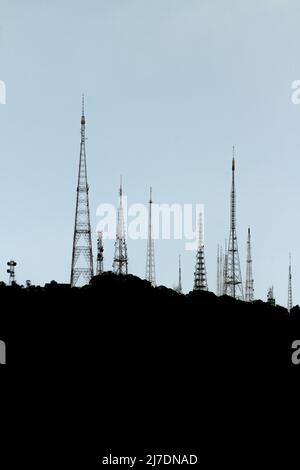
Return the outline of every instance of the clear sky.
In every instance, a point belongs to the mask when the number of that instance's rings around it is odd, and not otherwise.
[[[6,82],[8,103],[0,106],[0,209],[0,279],[7,281],[6,263],[12,256],[17,262],[17,280],[23,284],[27,278],[38,285],[53,280],[69,282],[78,160],[81,93],[86,93],[87,151],[92,227],[97,224],[96,209],[101,202],[116,203],[120,173],[130,203],[148,201],[148,186],[153,185],[153,198],[156,202],[205,203],[206,256],[209,288],[216,289],[216,245],[223,242],[229,231],[229,203],[232,143],[236,145],[236,170],[238,234],[242,272],[245,279],[246,238],[248,224],[252,229],[255,296],[265,299],[268,287],[273,284],[277,302],[286,305],[289,250],[293,261],[294,303],[300,303],[300,250],[299,241],[300,107],[291,103],[291,83],[300,77],[300,0],[52,0],[0,0],[0,79]],[[158,241],[155,246],[157,282],[172,287],[177,281],[177,258],[182,253],[183,284],[185,292],[192,288],[196,252],[184,252],[184,241]],[[129,271],[143,277],[145,272],[145,241],[128,241]],[[105,269],[111,269],[114,242],[105,243]]]

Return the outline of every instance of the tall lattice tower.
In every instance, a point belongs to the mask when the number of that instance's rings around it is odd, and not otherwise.
[[[292,278],[291,259],[291,254],[289,254],[289,265],[288,284],[288,302],[287,306],[288,312],[289,314],[292,308],[293,308],[292,291]]]
[[[216,290],[217,296],[222,296],[223,294],[223,255],[222,246],[218,245],[217,252],[217,281]]]
[[[235,165],[234,146],[233,148],[232,171],[231,203],[230,206],[230,230],[228,248],[227,270],[226,283],[226,294],[237,299],[244,300],[243,287],[242,280],[239,257],[237,240],[236,225],[236,202],[235,179]]]
[[[251,234],[250,227],[248,227],[247,249],[246,271],[245,295],[245,300],[248,302],[253,302],[254,298],[254,283],[252,269],[252,265],[251,244]]]
[[[222,296],[223,294],[223,248],[221,244],[220,249],[220,264],[219,269],[220,273],[219,276],[220,280],[220,284],[219,288],[220,294],[218,295]]]
[[[122,179],[121,177],[119,192],[119,203],[117,224],[116,235],[115,248],[115,252],[113,264],[113,271],[115,274],[122,275],[128,274],[128,266],[127,245],[125,231],[125,227],[123,205],[123,198]]]
[[[93,276],[93,265],[92,244],[90,218],[89,203],[89,188],[87,178],[87,169],[85,143],[85,125],[84,100],[84,94],[82,100],[81,132],[80,151],[78,178],[76,203],[75,220],[71,272],[71,286],[73,287],[77,285],[80,280],[87,284]]]
[[[103,235],[102,231],[100,231],[98,232],[97,243],[97,260],[96,271],[96,275],[101,275],[104,271],[104,265],[103,267],[104,259],[104,254],[103,239]]]
[[[155,276],[155,262],[154,247],[154,243],[152,225],[152,188],[150,188],[149,210],[148,223],[148,237],[147,246],[146,269],[146,279],[150,282],[152,286],[155,286],[156,281]]]
[[[225,252],[223,256],[223,266],[222,289],[222,294],[225,295],[226,295],[227,291],[227,287],[226,282],[227,276],[228,260],[227,241],[226,239],[225,242]]]
[[[221,295],[220,294],[220,277],[219,279],[220,273],[220,248],[218,244],[217,251],[217,275],[216,292],[217,296]]]
[[[178,273],[178,284],[177,289],[176,289],[179,294],[182,294],[182,277],[181,260],[181,255],[179,255]]]
[[[203,235],[203,225],[202,214],[200,211],[199,218],[199,236],[198,247],[196,257],[196,264],[194,276],[194,290],[203,290],[208,291],[207,278],[205,262],[204,244]]]

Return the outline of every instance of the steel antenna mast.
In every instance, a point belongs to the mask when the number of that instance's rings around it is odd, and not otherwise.
[[[196,264],[194,276],[194,290],[203,290],[208,291],[207,278],[205,262],[204,244],[203,235],[203,229],[202,212],[200,212],[199,217],[199,239],[197,252],[196,257]]]
[[[178,272],[178,285],[177,292],[180,294],[182,294],[182,276],[181,259],[181,255],[179,255],[179,259]]]
[[[154,243],[152,227],[152,187],[150,187],[149,211],[148,226],[148,238],[147,247],[146,270],[146,280],[150,282],[152,286],[155,286],[156,282],[155,273],[155,264]]]
[[[97,258],[96,275],[100,275],[103,274],[104,270],[103,261],[104,261],[104,257],[103,236],[103,232],[101,231],[98,232],[97,245]]]
[[[234,145],[233,147],[232,170],[232,185],[231,189],[230,212],[230,230],[228,248],[227,268],[226,285],[226,294],[232,297],[237,299],[244,300],[243,287],[242,280],[239,257],[238,248],[236,228],[236,202],[235,179],[235,164]]]
[[[128,274],[128,266],[127,245],[125,231],[125,227],[123,205],[123,198],[122,177],[120,178],[119,199],[119,203],[118,214],[116,235],[115,248],[115,252],[113,264],[113,273],[120,275],[124,275]]]
[[[80,279],[87,284],[93,276],[93,263],[92,244],[90,218],[89,203],[89,188],[87,178],[87,169],[85,143],[85,125],[84,100],[84,95],[82,95],[81,135],[77,191],[75,218],[75,223],[73,241],[72,261],[71,270],[71,278],[70,282],[72,287],[76,286]]]
[[[218,245],[217,252],[217,282],[216,291],[218,296],[222,296],[223,294],[223,254],[222,245]]]
[[[228,255],[227,244],[227,240],[225,240],[225,250],[223,258],[223,268],[222,289],[222,293],[223,295],[227,295],[227,287],[226,282],[227,278],[228,262]]]
[[[247,250],[246,270],[246,274],[245,295],[245,300],[248,302],[253,302],[254,298],[254,283],[252,269],[252,265],[251,244],[251,235],[250,226],[248,229]]]
[[[290,313],[292,308],[293,308],[292,291],[292,277],[291,260],[291,254],[289,254],[289,267],[288,284],[288,306],[287,304],[288,313]]]
[[[219,281],[220,279],[219,290],[220,294],[218,295],[222,296],[223,294],[223,248],[221,244],[220,249],[220,258],[219,275]]]

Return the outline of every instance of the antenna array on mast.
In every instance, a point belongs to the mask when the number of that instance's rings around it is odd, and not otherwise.
[[[77,189],[76,203],[72,258],[71,271],[71,278],[70,282],[72,287],[76,286],[81,279],[87,285],[93,276],[93,264],[92,245],[89,204],[89,188],[87,178],[87,169],[85,143],[85,125],[84,102],[84,95],[82,95],[81,137],[80,144],[80,152]]]

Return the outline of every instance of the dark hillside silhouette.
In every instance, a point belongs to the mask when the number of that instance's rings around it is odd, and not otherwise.
[[[234,356],[229,364],[232,368],[239,360],[244,362],[247,367],[279,367],[291,368],[290,353],[290,342],[300,334],[300,311],[299,306],[294,307],[290,316],[285,308],[272,306],[259,300],[252,304],[235,300],[229,297],[217,297],[212,292],[193,291],[186,295],[181,295],[171,289],[161,286],[153,288],[148,282],[132,275],[120,276],[107,272],[100,276],[95,276],[89,285],[81,288],[71,288],[66,284],[59,284],[53,281],[42,288],[33,286],[26,288],[15,285],[11,287],[0,284],[0,295],[2,306],[0,317],[0,330],[12,345],[8,350],[11,365],[20,366],[17,343],[13,348],[13,343],[25,338],[34,352],[28,362],[33,365],[38,361],[48,364],[47,341],[51,341],[54,347],[54,353],[59,355],[61,362],[74,353],[72,347],[76,338],[80,352],[77,356],[77,361],[86,361],[89,347],[102,350],[101,360],[107,357],[106,347],[114,349],[114,355],[121,351],[123,356],[135,346],[139,355],[143,353],[147,355],[153,349],[152,359],[155,360],[160,346],[164,351],[169,348],[175,358],[184,345],[186,349],[183,353],[182,359],[190,347],[194,350],[193,362],[204,365],[211,362],[214,357],[218,363],[233,352]],[[97,353],[87,358],[97,364]],[[55,361],[49,360],[49,366]],[[225,348],[219,351],[222,344]],[[149,349],[145,346],[149,341]]]
[[[126,448],[126,454],[140,445],[144,448],[153,444],[167,451],[167,442],[172,448],[196,445],[212,463],[217,456],[209,448],[215,441],[217,431],[219,452],[230,453],[229,441],[231,433],[236,445],[251,445],[243,442],[238,430],[244,423],[258,418],[257,403],[264,409],[264,413],[275,413],[269,402],[274,390],[267,389],[271,377],[282,380],[286,373],[297,374],[297,367],[291,364],[291,342],[300,338],[300,309],[296,306],[289,317],[285,308],[272,306],[260,301],[249,304],[226,297],[219,298],[209,292],[191,292],[187,295],[181,295],[163,286],[154,288],[146,281],[134,276],[116,276],[110,272],[92,279],[91,285],[80,288],[72,288],[52,282],[43,287],[0,286],[1,311],[0,318],[0,335],[7,343],[7,371],[18,380],[12,389],[14,407],[10,411],[22,415],[22,424],[16,431],[22,438],[31,432],[28,427],[34,415],[35,429],[56,429],[51,440],[43,441],[43,434],[34,437],[36,444],[53,464],[58,456],[67,469],[70,456],[82,460],[83,468],[89,468],[89,461],[95,463],[101,449],[120,448]],[[24,445],[22,453],[23,462],[30,454],[30,447]],[[264,437],[263,431],[256,428],[256,439]],[[10,456],[12,464],[19,454]],[[39,412],[41,402],[43,412]]]

